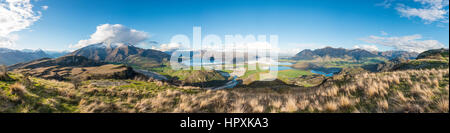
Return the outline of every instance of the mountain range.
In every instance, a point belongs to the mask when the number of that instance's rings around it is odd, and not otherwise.
[[[101,43],[99,44],[95,44],[84,47],[73,52],[67,55],[78,56],[83,56],[89,59],[105,62],[112,63],[120,63],[129,65],[133,66],[146,67],[151,67],[160,66],[171,57],[169,54],[157,50],[149,49],[144,49],[136,47],[132,45],[110,45]]]
[[[300,52],[290,59],[299,60],[310,60],[314,59],[318,57],[323,57],[327,56],[333,58],[340,58],[351,57],[354,59],[359,60],[364,58],[377,57],[382,57],[388,59],[400,58],[409,59],[413,59],[417,57],[418,53],[402,51],[393,51],[375,52],[371,52],[361,49],[350,49],[338,48],[327,47],[323,48],[314,50],[306,49]]]
[[[23,62],[26,62],[43,58],[57,58],[65,55],[70,56],[82,56],[92,60],[109,63],[124,64],[140,68],[146,68],[162,66],[166,63],[171,56],[167,53],[156,50],[139,48],[132,45],[116,45],[101,43],[87,46],[79,49],[73,52],[66,51],[56,52],[58,51],[31,50],[23,49],[25,50],[15,50],[4,48],[0,48],[0,64],[11,65]],[[357,60],[373,57],[382,57],[391,60],[397,58],[406,59],[404,60],[414,59],[420,54],[418,53],[402,51],[395,51],[371,52],[361,49],[350,49],[326,47],[325,48],[313,50],[307,49],[300,52],[290,59],[299,60],[311,60],[320,57],[343,58],[350,57]]]
[[[0,64],[9,65],[15,64],[17,63],[31,61],[37,59],[51,57],[43,51],[41,50],[31,51],[29,52],[25,51],[15,50],[4,48],[0,48]]]
[[[20,50],[16,50],[5,48],[0,48],[0,64],[8,65],[12,65],[17,63],[26,62],[38,59],[45,58],[57,58],[65,55],[71,52],[69,51],[53,51],[37,49],[37,50],[26,49]]]

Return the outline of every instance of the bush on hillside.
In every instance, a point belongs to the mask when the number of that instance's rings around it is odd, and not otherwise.
[[[7,71],[7,67],[4,65],[0,65],[0,81],[6,81],[12,79],[8,76]]]

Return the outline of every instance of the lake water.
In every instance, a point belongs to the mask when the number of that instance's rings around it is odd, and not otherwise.
[[[269,70],[273,71],[277,69],[278,71],[287,70],[294,69],[292,67],[284,66],[273,66],[269,67]]]
[[[289,62],[278,62],[278,65],[280,66],[271,66],[270,65],[269,70],[275,70],[277,69],[278,71],[287,70],[293,69],[293,68],[289,66],[293,64]]]
[[[334,75],[333,73],[326,73],[321,71],[311,70],[312,73],[319,74],[326,76],[326,77],[330,77]]]
[[[270,65],[269,70],[273,71],[271,70],[276,70],[278,67],[278,71],[289,70],[293,68],[289,66],[293,64],[289,62],[278,62],[278,66],[271,66]]]

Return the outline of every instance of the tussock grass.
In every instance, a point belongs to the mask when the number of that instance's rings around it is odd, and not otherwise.
[[[20,97],[24,97],[27,93],[28,95],[28,91],[26,90],[25,86],[19,83],[15,83],[15,84],[10,85],[10,94],[19,96]]]
[[[392,72],[374,73],[365,73],[354,75],[353,78],[343,84],[336,84],[332,81],[328,82],[321,86],[314,88],[307,89],[301,88],[290,88],[289,91],[269,91],[262,88],[252,88],[255,89],[261,89],[261,91],[255,90],[248,90],[241,88],[229,90],[208,91],[191,94],[177,93],[181,98],[167,96],[159,97],[163,99],[150,99],[149,101],[157,102],[162,101],[169,101],[179,99],[173,109],[165,108],[167,112],[230,112],[234,113],[247,112],[251,112],[255,113],[262,112],[371,112],[375,113],[392,112],[448,112],[448,76],[449,71],[446,69],[432,69],[428,70],[412,70]],[[163,108],[167,106],[160,106]]]
[[[12,79],[9,77],[7,67],[4,65],[0,65],[0,81],[7,81]]]
[[[118,80],[95,80],[83,81],[77,90],[71,82],[66,82],[36,78],[30,78],[30,85],[25,85],[17,81],[6,82],[0,80],[0,112],[73,112],[88,113],[97,112],[101,113],[106,112],[144,113],[155,112],[193,112],[197,113],[208,112],[219,113],[223,112],[236,113],[276,113],[280,112],[293,113],[310,113],[331,112],[335,113],[368,112],[374,113],[395,112],[421,113],[448,112],[449,89],[449,69],[429,69],[427,70],[411,70],[375,73],[364,73],[353,75],[348,79],[339,79],[329,80],[320,86],[311,88],[293,87],[282,88],[274,90],[269,87],[251,88],[238,88],[226,90],[204,90],[193,87],[182,87],[170,85],[164,82],[156,81]]]

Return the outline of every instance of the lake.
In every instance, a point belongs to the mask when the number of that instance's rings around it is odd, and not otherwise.
[[[327,77],[330,77],[334,75],[334,73],[326,73],[321,71],[311,70],[312,73],[319,74],[323,75]]]
[[[293,64],[289,62],[278,62],[278,65],[280,66],[273,66],[269,67],[269,70],[276,70],[277,68],[278,71],[287,70],[293,69],[293,68],[289,66]]]

